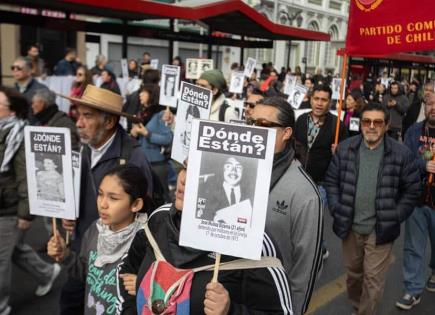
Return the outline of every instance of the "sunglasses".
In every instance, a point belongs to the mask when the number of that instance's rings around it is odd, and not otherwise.
[[[385,122],[383,119],[376,119],[372,120],[367,118],[361,120],[361,125],[364,127],[371,127],[372,123],[375,128],[380,128],[384,126]]]
[[[258,119],[250,118],[246,121],[248,125],[270,128],[284,128],[285,126],[275,122],[271,122],[265,119],[261,118]]]
[[[256,103],[249,102],[245,101],[244,103],[244,107],[248,107],[252,109],[256,106]]]
[[[9,68],[13,71],[16,71],[14,70],[18,71],[22,71],[24,69],[22,67],[14,65],[13,65]]]

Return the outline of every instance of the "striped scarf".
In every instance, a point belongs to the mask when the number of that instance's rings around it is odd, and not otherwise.
[[[15,116],[9,116],[0,120],[0,131],[10,129],[10,130],[6,138],[6,148],[4,153],[3,160],[0,166],[0,173],[3,173],[9,171],[11,162],[14,156],[18,150],[23,140],[24,136],[24,128],[28,121],[26,121],[19,119]]]

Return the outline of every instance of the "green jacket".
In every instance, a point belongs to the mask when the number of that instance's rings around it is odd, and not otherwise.
[[[9,171],[0,174],[0,216],[17,216],[22,219],[31,220],[32,218],[29,213],[29,206],[27,190],[26,165],[25,155],[24,140],[20,146],[12,161],[12,166]],[[0,166],[2,162],[6,148],[6,138],[10,131],[10,129],[0,131]]]

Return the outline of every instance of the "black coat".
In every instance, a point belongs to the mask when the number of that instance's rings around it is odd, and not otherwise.
[[[394,241],[400,235],[400,224],[410,215],[420,199],[422,188],[418,170],[413,155],[409,149],[386,135],[384,141],[384,153],[379,168],[375,202],[376,214],[376,223],[375,228],[377,245]],[[354,136],[341,143],[338,147],[325,176],[325,187],[327,191],[329,208],[334,219],[333,229],[338,237],[345,239],[353,226],[355,196],[358,177],[359,157],[359,148],[362,143],[362,136]]]
[[[311,176],[316,183],[322,182],[332,156],[331,146],[334,142],[337,117],[328,112],[325,119],[324,123],[320,128],[320,130],[311,148],[308,151],[308,141],[307,137],[308,125],[308,117],[310,112],[301,115],[296,122],[295,133],[296,144],[295,145],[297,158],[300,160],[308,174]],[[340,126],[339,142],[340,141],[344,140],[347,136],[346,128],[341,121]]]

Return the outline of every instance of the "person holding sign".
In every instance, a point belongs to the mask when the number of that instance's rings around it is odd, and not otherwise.
[[[216,69],[204,72],[196,82],[197,85],[207,89],[211,90],[213,95],[213,101],[210,114],[210,120],[230,122],[229,121],[233,120],[237,120],[238,118],[237,114],[232,107],[229,106],[225,100],[226,98],[224,92],[226,88],[226,81],[221,71]]]
[[[129,248],[132,241],[136,234],[142,227],[147,217],[145,213],[140,213],[147,211],[147,180],[138,167],[122,165],[108,172],[104,177],[98,189],[97,205],[100,218],[89,227],[84,236],[80,251],[76,253],[68,249],[64,240],[58,232],[49,241],[47,247],[48,255],[57,261],[62,261],[64,265],[70,266],[68,275],[87,287],[83,297],[85,308],[78,313],[87,315],[94,314],[114,314],[121,300],[117,288],[117,269],[119,264]]]
[[[234,257],[223,256],[222,261],[226,263],[228,267],[219,272],[218,282],[211,283],[213,266],[215,260],[211,253],[184,247],[178,245],[179,231],[181,221],[185,187],[186,173],[184,169],[178,175],[175,203],[163,206],[152,213],[146,227],[138,232],[124,261],[120,266],[120,278],[124,281],[120,287],[123,299],[122,315],[145,314],[161,314],[165,311],[171,314],[181,315],[200,314],[291,314],[292,310],[290,293],[288,289],[288,283],[282,268],[271,263],[261,266],[254,261],[243,260],[244,264],[236,266]],[[178,281],[173,290],[168,289]],[[148,290],[152,286],[159,289]]]
[[[0,220],[0,314],[10,314],[12,309],[9,305],[10,285],[12,270],[12,262],[33,276],[39,284],[35,293],[38,297],[45,295],[50,291],[53,284],[60,272],[60,266],[56,264],[50,264],[41,259],[33,249],[23,241],[25,231],[29,229],[32,218],[29,213],[29,206],[26,175],[26,168],[24,144],[24,129],[29,108],[27,101],[17,92],[10,89],[0,88]]]
[[[295,125],[294,112],[289,103],[279,97],[270,97],[258,102],[253,111],[252,118],[248,123],[258,126],[277,129],[275,151],[267,210],[266,225],[265,231],[270,237],[264,254],[273,256],[276,250],[282,253],[282,262],[289,280],[294,314],[301,315],[307,311],[317,275],[322,265],[321,252],[320,246],[323,232],[323,209],[319,193],[316,186],[304,170],[301,164],[295,157],[295,152],[291,144]]]
[[[348,128],[348,132],[349,136],[352,136],[360,134],[360,112],[362,108],[365,104],[362,93],[359,89],[354,89],[347,95],[346,100],[345,106],[346,113],[344,119],[344,125]]]

